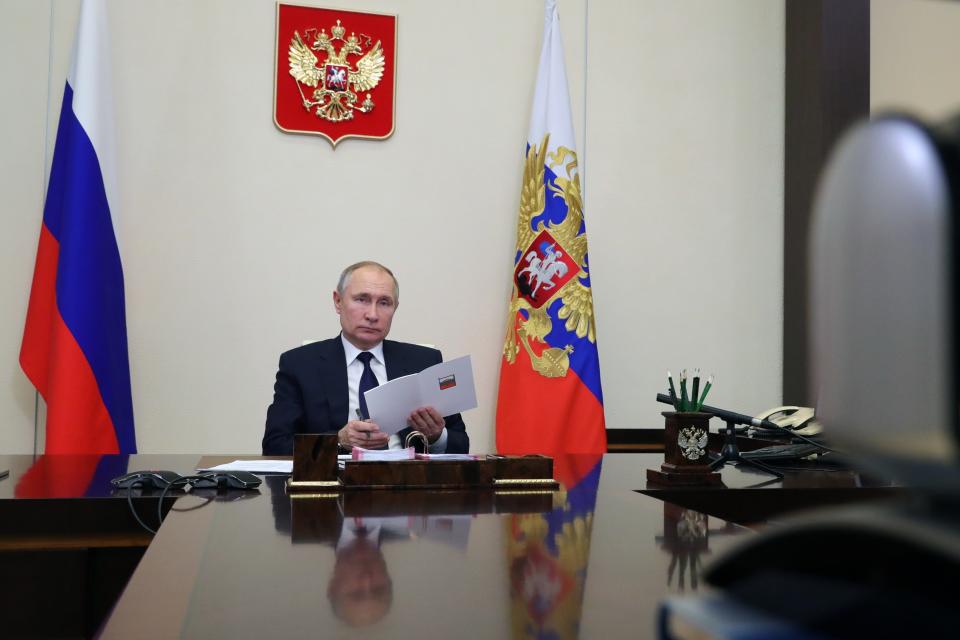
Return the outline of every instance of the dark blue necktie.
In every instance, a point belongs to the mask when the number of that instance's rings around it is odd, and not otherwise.
[[[379,383],[370,365],[373,355],[368,352],[362,352],[357,355],[357,359],[361,361],[363,365],[363,371],[359,383],[358,391],[359,393],[359,409],[364,419],[369,418],[369,414],[366,401],[364,396],[365,392],[377,387]]]

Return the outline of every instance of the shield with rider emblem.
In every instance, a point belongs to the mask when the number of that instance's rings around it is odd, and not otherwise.
[[[347,91],[347,75],[349,68],[343,65],[326,64],[325,67],[325,87],[329,90]]]
[[[514,279],[518,289],[518,295],[528,301],[533,308],[540,308],[555,296],[563,287],[568,282],[578,274],[580,269],[577,264],[550,233],[544,230],[536,237],[520,259],[515,270]]]

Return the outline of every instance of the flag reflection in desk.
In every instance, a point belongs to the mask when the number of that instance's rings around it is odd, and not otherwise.
[[[553,510],[543,513],[515,514],[507,522],[507,547],[510,582],[512,634],[514,638],[541,637],[574,638],[578,636],[590,548],[590,538],[601,468],[601,455],[559,455],[554,458],[555,475],[566,495]]]
[[[129,455],[80,454],[78,455],[41,455],[19,479],[15,488],[15,497],[20,498],[71,498],[100,495],[105,491],[109,493],[111,479],[128,472]]]

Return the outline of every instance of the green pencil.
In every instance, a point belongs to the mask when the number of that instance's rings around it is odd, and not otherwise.
[[[710,375],[705,386],[697,404],[696,410],[699,411],[701,410],[714,379],[714,375]]]

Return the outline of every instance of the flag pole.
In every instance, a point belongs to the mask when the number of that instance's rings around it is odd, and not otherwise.
[[[586,210],[586,190],[587,128],[588,79],[588,73],[589,31],[588,27],[589,23],[589,0],[585,0],[584,5],[584,38],[583,75],[582,122],[583,142],[581,150],[580,159],[581,197],[583,209]]]
[[[48,20],[48,69],[44,136],[44,161],[42,169],[43,175],[40,212],[42,217],[45,204],[49,175],[49,130],[52,69],[53,45],[54,3],[51,2]],[[35,388],[34,421],[33,456],[37,458],[39,445],[39,390]]]
[[[39,421],[39,393],[35,388],[34,424],[34,432],[33,455],[35,458],[38,454]]]

